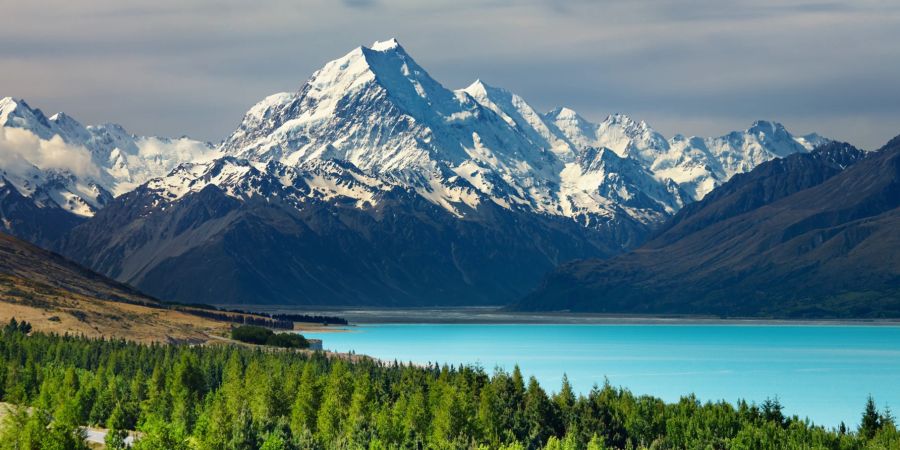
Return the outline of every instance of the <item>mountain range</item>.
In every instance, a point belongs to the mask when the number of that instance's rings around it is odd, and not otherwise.
[[[682,209],[653,239],[634,251],[606,260],[591,259],[564,264],[546,277],[539,288],[513,308],[527,310],[562,310],[628,314],[679,314],[760,317],[871,318],[900,316],[900,197],[900,135],[878,151],[867,154],[847,144],[830,143],[811,153],[794,155],[762,164],[747,174],[737,175],[700,201]]]
[[[747,129],[712,138],[676,136],[668,140],[645,123],[616,113],[595,125],[566,107],[541,114],[517,94],[476,81],[465,89],[450,90],[437,83],[394,39],[359,48],[325,65],[295,92],[271,95],[249,109],[234,132],[216,146],[184,138],[174,139],[132,136],[116,125],[84,126],[61,113],[48,118],[21,100],[0,101],[0,119],[6,138],[0,145],[0,217],[5,231],[56,250],[89,267],[166,300],[211,303],[418,305],[433,304],[504,304],[530,291],[548,270],[571,259],[613,256],[638,246],[683,207],[700,200],[730,178],[770,160],[808,151],[830,141],[817,135],[794,136],[780,124],[758,120]],[[59,165],[61,150],[77,156],[78,164]]]
[[[183,162],[213,155],[215,151],[212,145],[183,137],[176,139],[134,136],[117,124],[85,126],[63,112],[47,117],[40,109],[32,108],[26,101],[7,97],[0,100],[0,210],[0,230],[46,246],[58,239],[75,225],[92,216],[113,199],[154,177],[163,176]]]

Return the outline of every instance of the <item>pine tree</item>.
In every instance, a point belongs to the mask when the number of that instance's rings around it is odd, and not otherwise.
[[[890,407],[886,405],[883,411],[880,415],[881,428],[888,426],[894,426],[896,421],[896,420]]]
[[[264,435],[262,444],[259,448],[259,450],[288,450],[290,447],[287,439],[281,430],[276,430],[267,433]]]
[[[604,443],[603,439],[596,435],[594,435],[588,443],[586,450],[606,450],[607,448]]]
[[[767,421],[773,422],[779,425],[785,425],[785,418],[783,414],[783,407],[776,396],[774,399],[768,398],[763,402],[762,407],[763,418]]]
[[[190,448],[184,435],[179,429],[158,416],[148,416],[144,423],[140,428],[141,436],[133,445],[133,450],[189,450]]]
[[[195,418],[195,406],[199,404],[204,388],[205,381],[196,356],[191,353],[184,352],[175,366],[170,390],[172,401],[172,420],[185,431],[190,430]]]
[[[560,391],[554,395],[553,399],[558,409],[561,421],[562,421],[563,427],[568,428],[573,419],[573,410],[576,398],[571,385],[566,374],[564,374],[563,377]],[[562,430],[558,430],[560,433]]]
[[[535,378],[531,377],[529,380],[528,387],[524,396],[524,418],[528,430],[524,441],[529,448],[538,448],[544,444],[551,436],[556,434],[561,427],[553,404],[540,386]]]
[[[106,448],[110,450],[126,449],[125,440],[128,435],[126,427],[125,413],[121,404],[117,404],[110,416],[106,421],[108,431],[105,440]]]
[[[320,440],[327,445],[332,444],[341,436],[349,408],[353,387],[351,376],[346,364],[339,360],[332,367],[323,396],[322,404],[317,419],[317,429]]]
[[[346,427],[346,435],[349,442],[364,445],[369,440],[375,395],[368,373],[364,372],[356,376],[356,380],[351,398]]]
[[[859,434],[867,440],[871,440],[882,426],[881,416],[878,412],[874,399],[870,394],[867,399],[866,405],[862,417],[861,424],[859,430]]]
[[[304,366],[297,391],[297,395],[292,408],[291,423],[291,431],[296,436],[301,435],[304,431],[313,434],[316,430],[317,415],[321,399],[321,388],[319,382],[319,374],[315,364],[311,362],[307,362]]]

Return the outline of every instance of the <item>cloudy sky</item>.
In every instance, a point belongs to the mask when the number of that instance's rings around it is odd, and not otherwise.
[[[49,113],[63,110],[86,123],[119,122],[138,134],[186,135],[218,142],[237,125],[246,108],[270,93],[297,89],[314,70],[356,47],[394,36],[430,74],[449,88],[462,88],[477,78],[520,94],[541,111],[565,104],[596,121],[615,111],[645,120],[664,134],[715,135],[746,127],[757,118],[777,120],[799,134],[814,131],[873,149],[900,132],[900,2],[893,0],[820,1],[816,0],[486,0],[257,0],[131,0],[63,0],[27,1],[1,0],[4,19],[0,29],[0,96],[22,97]]]

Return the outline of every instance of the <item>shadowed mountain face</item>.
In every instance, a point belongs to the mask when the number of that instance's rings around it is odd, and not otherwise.
[[[49,246],[77,225],[85,221],[86,219],[68,212],[61,208],[52,207],[46,208],[36,204],[34,200],[23,195],[11,185],[5,184],[0,179],[0,232],[7,233],[44,247]]]
[[[336,202],[307,201],[298,209],[285,192],[240,200],[231,197],[215,185],[210,185],[163,208],[155,207],[159,200],[151,189],[142,188],[117,199],[87,223],[76,228],[62,245],[63,251],[83,263],[156,296],[183,302],[336,305],[420,305],[499,304],[519,297],[557,263],[575,258],[609,253],[599,232],[586,232],[582,226],[568,220],[528,216],[498,207],[484,207],[461,220],[443,209],[407,192],[394,189],[380,198],[377,207],[364,210]]]
[[[880,150],[867,156],[845,144],[831,144],[812,154],[799,154],[762,164],[750,173],[737,176],[701,201],[680,211],[653,240],[635,251],[605,261],[587,260],[563,265],[548,276],[539,288],[515,307],[527,310],[567,310],[644,314],[704,314],[734,316],[811,317],[900,317],[900,172],[900,138],[895,138]]]

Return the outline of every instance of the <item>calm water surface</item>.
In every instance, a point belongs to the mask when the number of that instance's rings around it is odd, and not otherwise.
[[[558,391],[563,373],[567,374],[575,389],[583,393],[607,377],[613,385],[626,387],[636,394],[649,394],[674,402],[683,394],[693,392],[702,400],[736,400],[741,398],[759,403],[769,397],[779,397],[787,413],[809,418],[818,424],[835,427],[842,421],[854,426],[858,423],[867,395],[872,394],[880,406],[888,404],[896,411],[900,410],[900,326],[720,325],[687,325],[405,324],[375,324],[353,327],[347,333],[304,333],[308,336],[323,339],[325,349],[343,352],[352,351],[387,360],[421,363],[478,364],[489,370],[499,366],[508,370],[518,363],[526,377],[533,374],[548,391]]]

